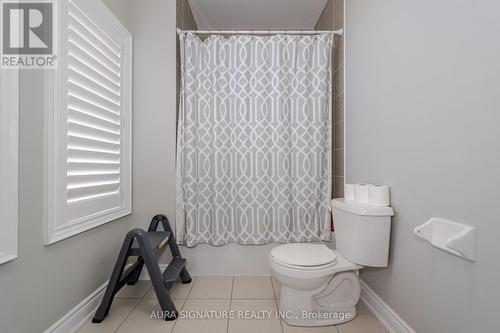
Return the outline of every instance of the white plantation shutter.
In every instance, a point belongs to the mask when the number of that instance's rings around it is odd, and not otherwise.
[[[0,181],[0,265],[18,257],[18,144],[19,102],[19,70],[0,70]]]
[[[53,120],[52,136],[54,139],[49,164],[47,231],[46,243],[51,243],[118,218],[131,212],[131,68],[131,36],[100,0],[66,0],[61,3],[60,26],[61,28],[59,70],[51,85],[54,89],[55,101],[59,101]]]

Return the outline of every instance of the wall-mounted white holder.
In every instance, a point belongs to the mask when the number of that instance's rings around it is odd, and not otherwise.
[[[435,247],[471,261],[475,261],[475,228],[470,226],[454,222],[439,218],[432,218],[422,225],[415,228],[414,232],[417,236],[421,237],[429,242]]]

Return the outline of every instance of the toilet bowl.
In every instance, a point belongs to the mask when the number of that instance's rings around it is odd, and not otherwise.
[[[360,296],[360,286],[357,271],[363,267],[348,261],[337,252],[330,249],[322,244],[313,244],[295,243],[278,246],[271,251],[269,262],[274,275],[281,285],[279,304],[280,315],[289,325],[298,326],[318,326],[339,324],[354,319],[356,312],[355,308]],[[283,253],[288,251],[293,252],[300,251],[303,258],[309,257],[312,263],[322,251],[325,255],[324,262],[314,265],[299,263],[291,257],[287,258]]]
[[[282,319],[290,325],[297,326],[322,326],[339,324],[352,320],[356,315],[356,306],[360,297],[359,270],[365,266],[383,267],[387,265],[390,225],[391,217],[394,213],[390,207],[380,207],[362,206],[346,202],[341,199],[334,199],[332,203],[332,211],[335,227],[335,234],[337,249],[333,250],[323,244],[303,243],[296,243],[280,245],[272,249],[269,256],[269,262],[273,275],[281,284],[279,304],[279,312]]]

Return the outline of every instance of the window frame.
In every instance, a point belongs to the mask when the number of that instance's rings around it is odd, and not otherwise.
[[[45,135],[44,186],[45,190],[44,197],[44,244],[49,245],[113,221],[132,213],[132,37],[130,33],[107,7],[102,1],[71,0],[88,15],[96,18],[105,25],[112,28],[119,34],[123,44],[123,72],[121,108],[120,112],[121,122],[122,149],[120,186],[123,190],[123,198],[121,206],[108,212],[104,211],[88,216],[83,216],[72,221],[63,221],[63,210],[66,203],[64,201],[66,189],[66,154],[61,151],[67,135],[67,118],[65,114],[68,105],[60,91],[67,91],[68,78],[67,71],[63,70],[67,64],[67,57],[62,54],[67,53],[68,35],[65,28],[68,23],[68,6],[69,0],[62,0],[59,6],[59,40],[60,49],[59,60],[59,69],[48,72],[45,77],[46,96],[45,109]]]
[[[19,141],[18,137],[19,129],[19,70],[15,69],[2,70],[0,77],[2,81],[0,95],[0,109],[3,114],[0,114],[0,156],[2,156],[2,162],[0,166],[0,177],[8,180],[2,183],[0,189],[0,264],[8,262],[18,257],[18,175],[19,157],[18,148]]]

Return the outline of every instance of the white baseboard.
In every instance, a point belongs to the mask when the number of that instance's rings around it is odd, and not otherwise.
[[[416,333],[392,308],[381,299],[362,279],[360,279],[361,289],[361,299],[365,304],[373,313],[383,324],[391,333]]]
[[[75,333],[87,323],[94,314],[98,307],[105,292],[108,282],[106,282],[98,288],[90,295],[72,309],[44,332],[45,333]]]

